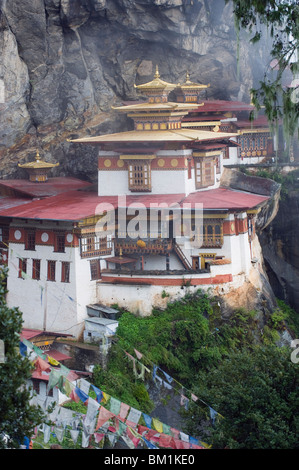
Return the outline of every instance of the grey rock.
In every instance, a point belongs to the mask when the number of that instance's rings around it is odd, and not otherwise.
[[[238,99],[249,100],[249,89],[263,76],[267,53],[262,48],[264,44],[253,47],[246,36],[240,43],[239,76],[237,70],[237,44],[231,5],[226,5],[224,0],[199,1],[195,0],[23,0],[1,0],[0,5],[1,17],[0,40],[2,51],[0,62],[0,79],[4,80],[6,89],[11,88],[11,98],[8,102],[0,124],[1,144],[0,149],[2,165],[0,172],[7,177],[17,174],[16,161],[27,160],[37,145],[52,161],[60,161],[59,172],[65,174],[71,170],[74,175],[81,175],[83,165],[85,178],[93,178],[94,164],[89,170],[84,164],[85,156],[95,152],[79,146],[75,152],[81,154],[74,160],[71,145],[66,143],[68,137],[98,134],[102,132],[114,132],[129,127],[129,122],[113,113],[110,107],[126,100],[138,100],[134,85],[151,80],[157,63],[162,79],[173,82],[183,82],[188,69],[193,81],[210,84],[207,96],[219,99]]]

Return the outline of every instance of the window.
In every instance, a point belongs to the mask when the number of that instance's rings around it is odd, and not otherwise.
[[[56,261],[50,260],[48,262],[48,273],[47,280],[50,281],[55,281],[56,267]]]
[[[97,236],[93,233],[89,235],[81,238],[81,257],[92,257],[100,255],[110,254],[112,249],[111,235],[107,237]]]
[[[40,280],[40,265],[41,267],[40,260],[38,259],[33,259],[32,262],[32,279],[39,280]]]
[[[239,157],[263,156],[267,155],[269,149],[267,149],[267,142],[270,135],[266,133],[262,133],[258,135],[254,134],[247,134],[249,135],[239,137],[239,141],[240,147],[238,151],[239,153]]]
[[[192,164],[191,159],[188,159],[188,179],[191,179],[192,177]]]
[[[35,250],[35,231],[26,231],[25,238],[25,249],[28,250]]]
[[[62,262],[61,273],[61,282],[64,282],[69,283],[70,281],[70,262]]]
[[[223,244],[223,228],[222,223],[215,221],[212,220],[207,223],[203,223],[203,242],[202,246],[207,248],[210,247],[221,247]]]
[[[95,280],[100,279],[100,260],[91,260],[90,263],[91,276],[91,280]]]
[[[195,181],[196,189],[198,189],[209,186],[214,185],[215,181],[214,172],[214,162],[213,158],[194,158],[195,170]]]
[[[143,160],[143,161],[140,160],[136,161],[128,161],[128,167],[129,189],[132,191],[151,191],[151,173],[150,162]]]
[[[55,247],[54,251],[59,252],[65,252],[65,234],[63,233],[57,233],[55,237]]]
[[[23,258],[19,258],[19,266],[18,277],[23,279],[25,278],[24,274],[26,274],[27,270],[27,259]]]

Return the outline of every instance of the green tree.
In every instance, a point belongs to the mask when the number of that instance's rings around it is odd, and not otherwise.
[[[257,109],[264,105],[266,114],[273,129],[277,127],[279,120],[282,119],[287,140],[298,131],[299,101],[298,77],[299,67],[298,59],[299,43],[299,0],[224,0],[228,3],[233,2],[235,20],[238,34],[242,28],[252,33],[251,42],[258,42],[266,30],[272,39],[271,54],[273,59],[265,71],[264,78],[260,83],[259,87],[252,90],[253,101]],[[285,86],[293,84],[293,87]]]
[[[21,312],[16,308],[8,308],[6,302],[6,278],[7,270],[4,268],[0,270],[0,339],[4,342],[5,350],[5,362],[0,364],[0,393],[1,397],[0,404],[0,448],[17,448],[24,443],[25,436],[29,438],[33,435],[34,427],[42,422],[42,418],[43,414],[40,408],[29,404],[30,392],[26,387],[26,381],[31,375],[32,366],[29,360],[20,354],[19,345],[23,321]]]
[[[196,392],[224,417],[217,415],[216,424],[210,428],[208,440],[214,448],[249,449],[293,449],[298,448],[299,419],[298,414],[299,401],[298,374],[299,370],[298,365],[293,363],[290,358],[291,352],[289,348],[280,348],[273,346],[258,346],[251,351],[245,350],[234,352],[218,366],[207,372],[201,372],[194,381],[197,386]],[[202,409],[194,406],[190,411],[192,418],[189,423],[189,429],[195,432],[194,424],[203,420]]]

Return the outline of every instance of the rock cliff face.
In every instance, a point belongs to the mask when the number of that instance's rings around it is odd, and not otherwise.
[[[288,188],[288,192],[282,197],[279,203],[279,209],[276,217],[261,234],[260,240],[262,246],[266,270],[273,290],[276,296],[290,304],[295,310],[299,312],[299,249],[298,240],[299,222],[298,218],[299,208],[299,185],[297,181]]]
[[[19,177],[23,176],[17,168],[17,162],[32,160],[37,146],[43,159],[61,162],[55,173],[61,175],[67,174],[94,180],[96,176],[96,149],[70,145],[66,138],[125,130],[129,124],[125,119],[111,113],[111,105],[118,104],[123,100],[137,100],[134,84],[151,80],[157,63],[162,79],[174,82],[182,82],[185,78],[186,69],[190,72],[192,80],[210,85],[208,96],[221,99],[249,99],[249,89],[263,76],[266,60],[261,44],[252,48],[246,36],[240,43],[239,76],[237,70],[236,36],[231,6],[226,4],[223,0],[13,0],[0,0],[0,44],[1,48],[0,81],[5,90],[4,102],[0,103],[1,118],[0,125],[0,177]]]

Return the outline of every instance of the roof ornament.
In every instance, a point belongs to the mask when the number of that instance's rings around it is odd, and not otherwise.
[[[158,65],[156,65],[156,71],[154,77],[155,78],[157,79],[160,78],[159,69],[158,70]]]
[[[59,163],[49,163],[42,160],[41,161],[39,151],[37,148],[34,161],[22,164],[19,163],[18,165],[20,168],[24,168],[28,172],[30,181],[39,183],[47,181],[48,177],[48,172],[53,168],[59,165]]]

